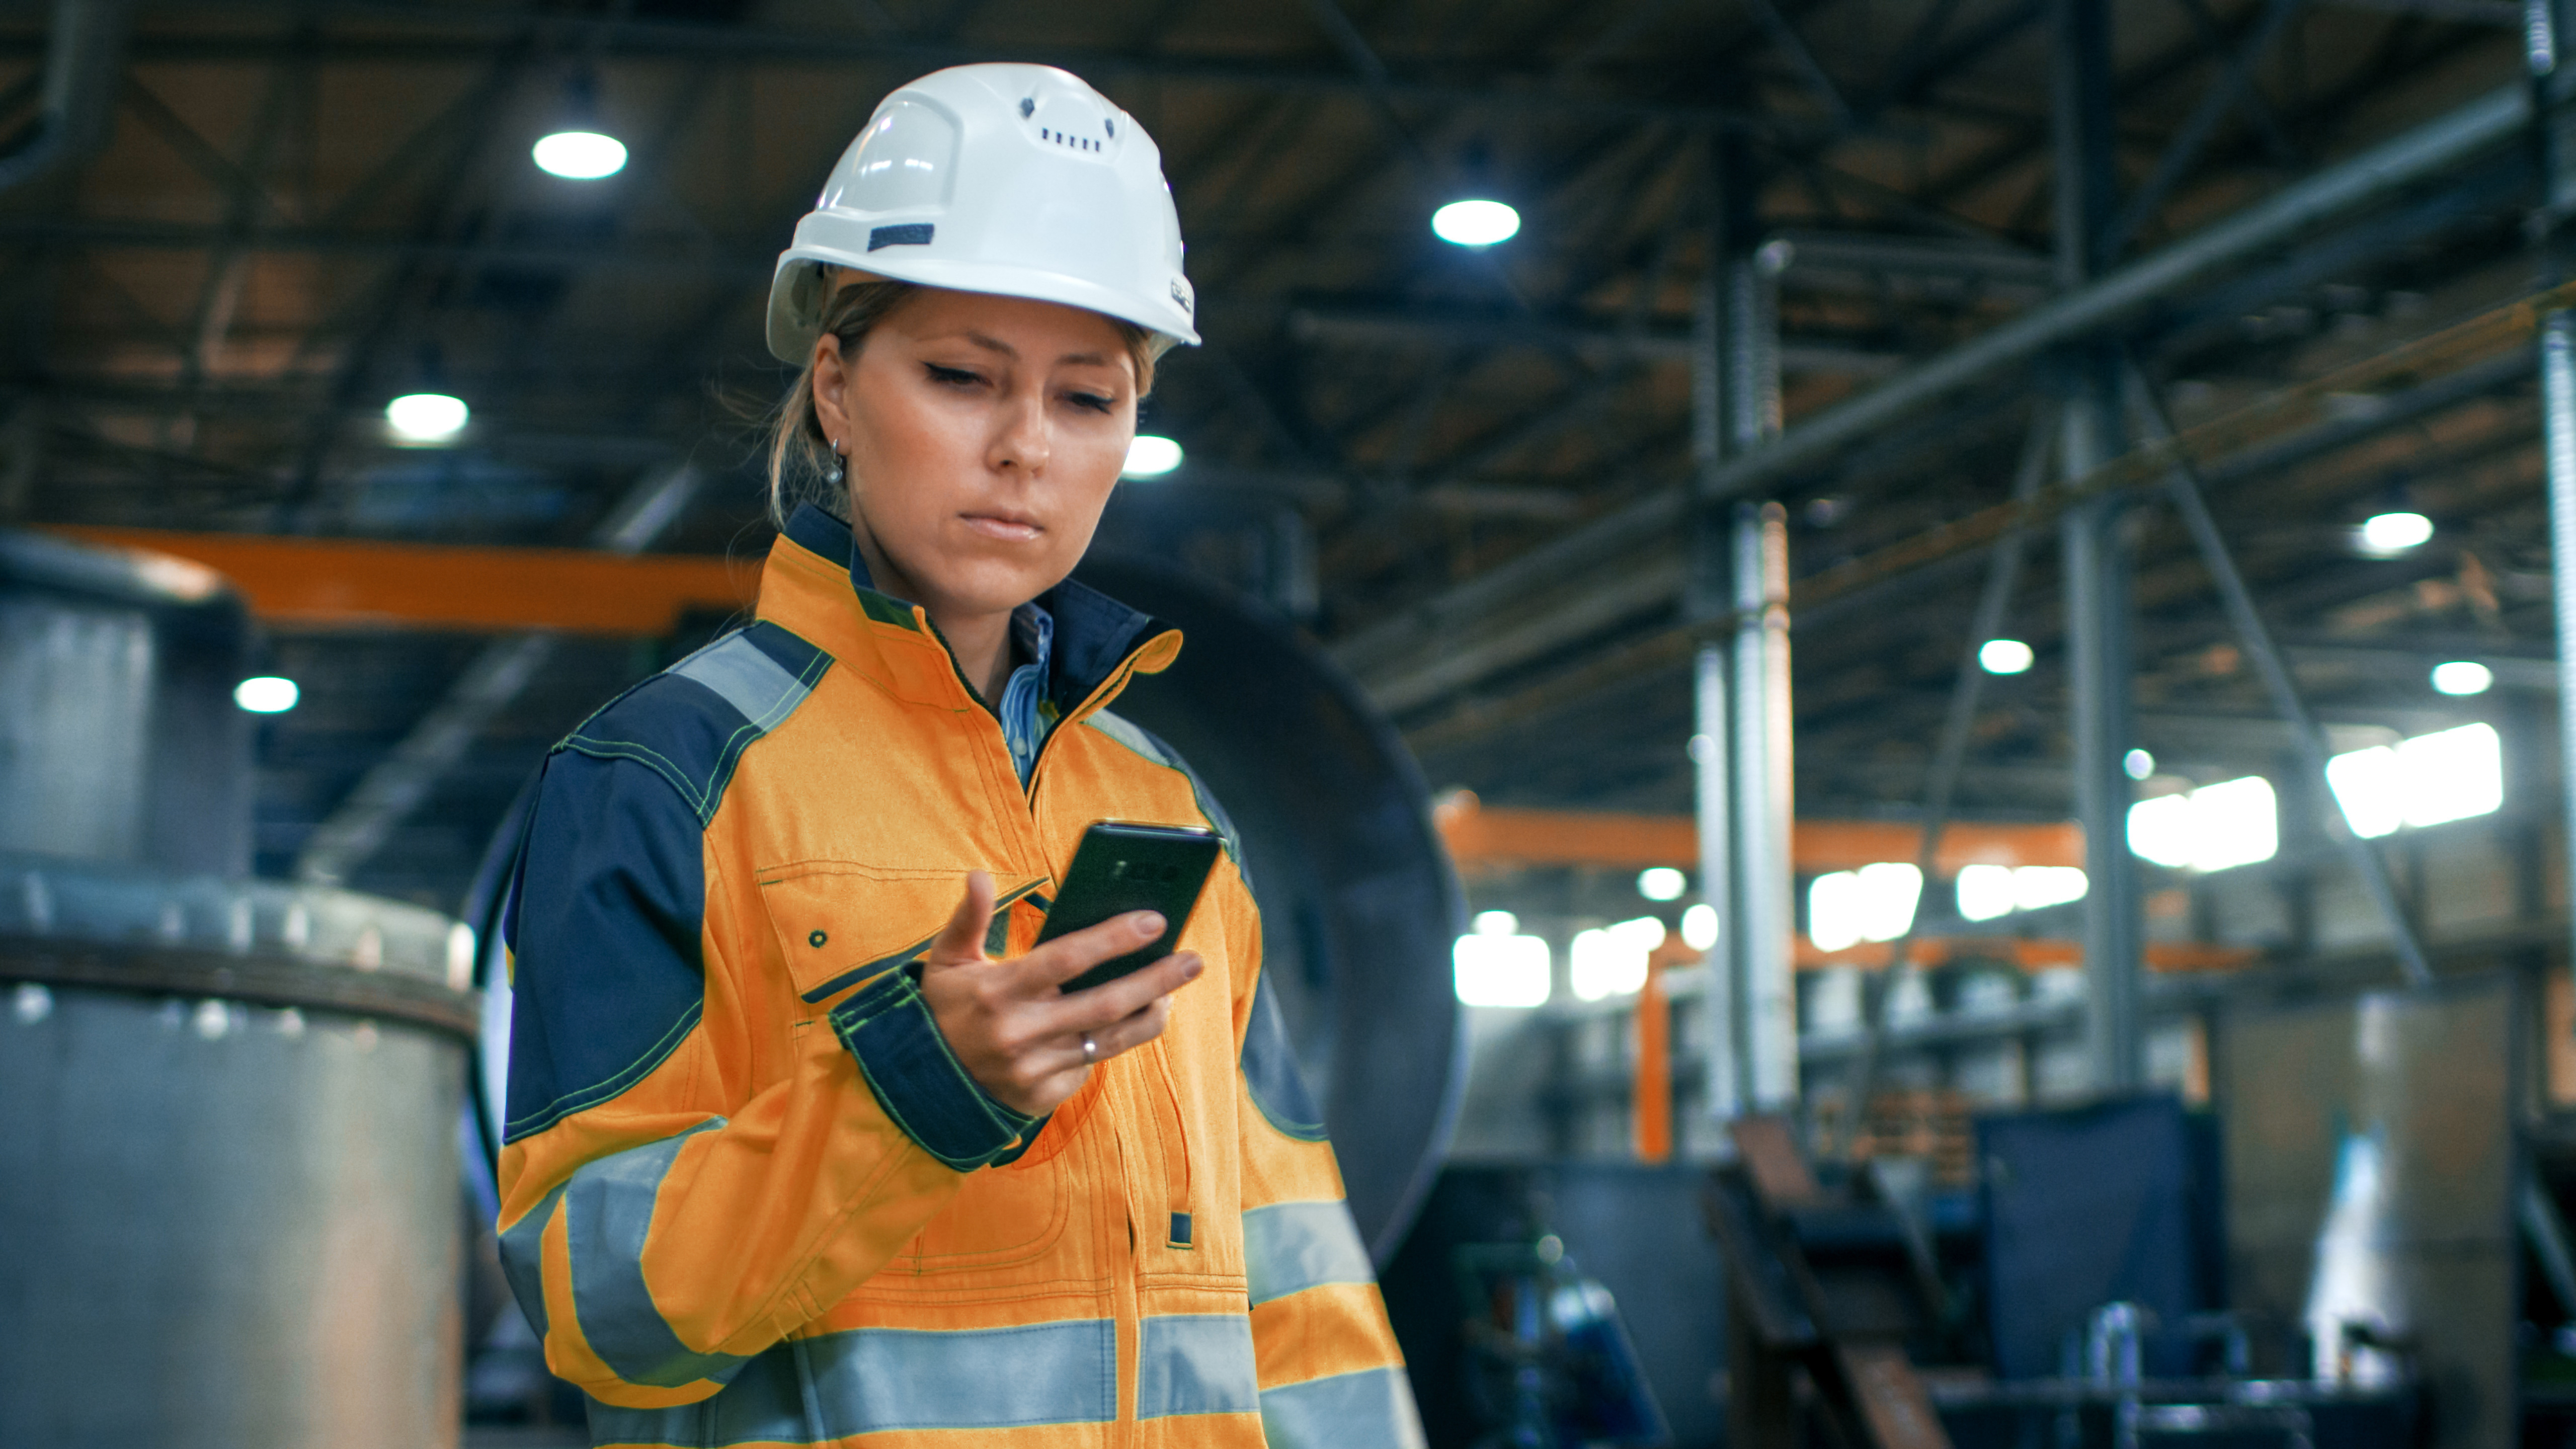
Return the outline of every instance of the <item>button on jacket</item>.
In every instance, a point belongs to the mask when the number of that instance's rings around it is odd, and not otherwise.
[[[1054,623],[1042,745],[1024,789],[997,719],[969,689],[923,611],[870,589],[845,527],[811,507],[798,512],[766,561],[757,620],[634,688],[587,721],[550,754],[507,916],[516,995],[501,1181],[503,1261],[555,1372],[588,1392],[597,1444],[1414,1446],[1422,1439],[1403,1369],[1332,1155],[1260,976],[1258,915],[1229,843],[1181,940],[1209,969],[1178,992],[1161,1038],[1093,1068],[1083,1088],[1045,1119],[1024,1118],[983,1092],[948,1051],[917,988],[918,961],[961,898],[968,869],[989,870],[1004,904],[986,944],[997,956],[1025,953],[1086,825],[1103,818],[1225,828],[1222,813],[1170,749],[1103,708],[1133,676],[1169,666],[1179,633],[1070,582],[1040,600]]]

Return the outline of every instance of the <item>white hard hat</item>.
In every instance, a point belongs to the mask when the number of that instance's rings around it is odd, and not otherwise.
[[[1073,74],[1041,65],[992,63],[942,69],[899,88],[885,99],[841,158],[775,269],[767,320],[767,345],[784,362],[808,360],[831,285],[824,268],[847,267],[907,283],[1060,302],[1128,321],[1156,335],[1160,348],[1199,342],[1177,217],[1155,143],[1130,116]]]

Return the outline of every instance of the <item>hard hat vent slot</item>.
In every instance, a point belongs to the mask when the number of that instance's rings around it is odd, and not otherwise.
[[[874,227],[869,234],[868,251],[873,252],[886,247],[902,245],[927,245],[932,242],[935,230],[934,223],[909,223]]]

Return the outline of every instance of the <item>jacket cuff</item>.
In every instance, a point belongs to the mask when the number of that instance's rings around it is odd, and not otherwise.
[[[1017,1156],[1041,1120],[1013,1111],[988,1095],[950,1051],[912,975],[893,969],[828,1013],[831,1024],[885,1113],[914,1141],[944,1165],[963,1173]]]

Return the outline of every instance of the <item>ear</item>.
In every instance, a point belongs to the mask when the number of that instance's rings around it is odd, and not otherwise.
[[[838,337],[826,331],[816,339],[810,363],[810,390],[816,418],[827,440],[836,445],[845,444],[850,430],[847,403],[850,378]]]

